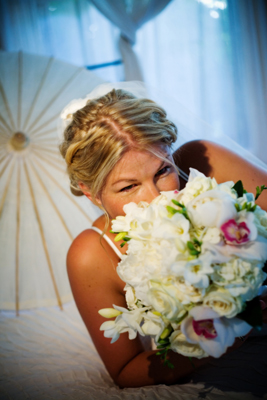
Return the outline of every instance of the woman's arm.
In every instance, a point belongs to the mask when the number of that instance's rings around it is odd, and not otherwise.
[[[112,307],[114,303],[119,306],[126,307],[123,289],[124,284],[117,275],[115,268],[119,259],[103,239],[101,246],[99,234],[91,230],[87,230],[77,237],[69,250],[67,261],[68,273],[72,289],[77,306],[98,352],[114,382],[121,387],[137,387],[162,383],[167,384],[178,383],[180,379],[189,374],[202,365],[206,364],[211,358],[197,359],[193,358],[194,368],[189,359],[171,351],[169,355],[170,360],[174,365],[174,370],[167,367],[156,353],[157,351],[145,351],[139,339],[129,340],[127,333],[122,334],[116,343],[111,344],[109,339],[104,337],[103,332],[99,330],[100,326],[106,319],[97,314],[99,309]],[[243,343],[238,339],[233,347],[238,347]]]
[[[238,180],[242,180],[244,187],[247,191],[256,194],[256,186],[267,185],[267,171],[257,167],[235,153],[219,145],[212,142],[195,140],[185,144],[174,153],[174,157],[175,163],[188,175],[190,166],[204,173],[206,176],[215,177],[218,183],[229,181],[237,182]],[[257,201],[257,204],[267,212],[267,189],[261,195]]]

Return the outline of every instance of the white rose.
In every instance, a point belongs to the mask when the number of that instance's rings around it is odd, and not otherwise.
[[[220,228],[222,224],[236,217],[237,213],[236,209],[234,205],[234,199],[227,194],[221,191],[215,190],[210,190],[201,194],[187,204],[187,210],[190,220],[194,226],[199,227],[216,227]]]
[[[140,253],[130,253],[130,254],[122,256],[122,260],[120,262],[117,267],[117,272],[119,276],[124,282],[128,283],[133,286],[137,283],[143,282],[143,281],[147,280],[148,274],[143,266],[142,261],[143,259]]]
[[[197,288],[192,285],[190,285],[186,284],[184,278],[182,277],[178,277],[180,278],[176,278],[173,282],[173,284],[177,290],[177,297],[182,304],[185,305],[192,303],[196,303],[201,302],[205,294],[205,289],[203,289]]]
[[[178,318],[180,313],[184,313],[184,308],[180,301],[175,297],[171,295],[175,290],[175,286],[174,288],[172,284],[166,285],[162,284],[158,282],[151,281],[151,286],[152,286],[149,290],[147,295],[150,305],[165,318],[169,320],[174,320]]]
[[[209,191],[217,187],[218,185],[215,179],[213,178],[207,177],[203,174],[198,171],[191,168],[190,169],[190,173],[188,181],[185,187],[177,196],[177,200],[187,206],[187,204],[202,193],[205,192]]]
[[[232,318],[242,311],[243,304],[240,297],[234,298],[229,292],[229,291],[222,288],[213,289],[208,292],[203,301],[203,306],[208,307],[216,312],[220,316],[224,316],[228,318]]]
[[[205,357],[209,356],[208,355],[199,345],[200,344],[193,344],[188,342],[186,336],[179,330],[175,330],[171,335],[169,339],[170,341],[170,347],[173,351],[183,355],[183,356],[190,357],[195,357],[199,359]]]

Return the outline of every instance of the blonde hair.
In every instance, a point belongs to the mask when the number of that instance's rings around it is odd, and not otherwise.
[[[72,121],[64,131],[64,140],[59,147],[62,155],[66,162],[72,193],[78,196],[84,194],[79,187],[79,181],[87,186],[93,198],[103,189],[108,175],[115,165],[130,148],[143,149],[154,152],[151,147],[157,144],[163,144],[171,147],[177,138],[177,128],[172,122],[166,119],[166,112],[154,102],[148,99],[138,99],[130,93],[123,90],[113,90],[104,96],[94,100],[89,100],[86,106],[74,113]]]

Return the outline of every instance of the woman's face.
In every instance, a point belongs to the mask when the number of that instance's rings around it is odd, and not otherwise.
[[[119,215],[124,215],[123,208],[124,205],[131,202],[139,203],[141,201],[145,201],[149,203],[163,191],[167,191],[179,189],[179,179],[176,170],[171,164],[173,161],[170,151],[166,146],[155,146],[155,151],[159,152],[164,157],[171,162],[166,162],[147,151],[129,150],[116,165],[109,175],[105,186],[101,194],[98,198],[109,215],[112,220]]]

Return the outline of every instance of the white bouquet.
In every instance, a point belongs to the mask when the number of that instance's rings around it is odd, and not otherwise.
[[[99,314],[107,318],[117,317],[100,325],[105,337],[112,338],[112,342],[116,341],[121,333],[128,332],[130,339],[134,339],[138,333],[143,336],[150,335],[154,340],[162,357],[168,362],[166,356],[168,348],[185,356],[201,358],[209,356],[220,357],[233,344],[236,337],[245,335],[254,327],[261,329],[262,317],[258,293],[267,275],[264,271],[264,266],[267,259],[267,213],[255,204],[255,197],[243,189],[242,182],[227,182],[220,184],[192,168],[186,188],[180,191],[163,192],[149,204],[145,202],[131,203],[124,206],[125,216],[118,216],[112,223],[112,233],[118,233],[115,240],[123,240],[128,243],[128,249],[117,268],[118,275],[125,283],[127,309],[113,305],[114,308],[100,310]],[[257,197],[265,187],[257,188]]]

